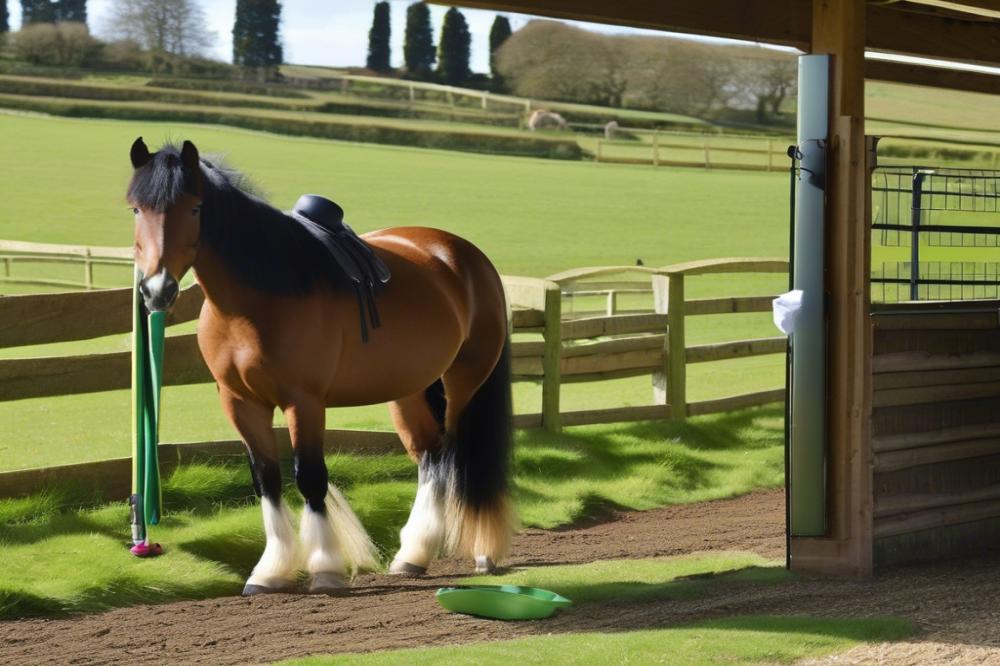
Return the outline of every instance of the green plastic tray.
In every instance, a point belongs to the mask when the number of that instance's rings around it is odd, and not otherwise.
[[[572,605],[572,601],[558,594],[543,589],[510,585],[497,586],[441,587],[437,592],[436,597],[441,606],[450,611],[481,617],[504,620],[518,620],[541,619],[551,616],[557,609]]]

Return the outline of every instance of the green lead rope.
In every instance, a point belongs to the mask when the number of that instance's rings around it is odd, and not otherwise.
[[[138,285],[141,275],[135,271],[132,354],[133,366],[132,399],[133,413],[133,464],[131,508],[132,536],[134,544],[144,543],[147,537],[146,526],[158,524],[162,513],[162,498],[159,472],[158,449],[158,430],[160,410],[160,391],[162,384],[163,352],[166,312],[147,313],[138,290]]]

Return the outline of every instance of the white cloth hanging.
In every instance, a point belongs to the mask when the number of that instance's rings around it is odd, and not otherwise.
[[[801,290],[793,290],[780,295],[772,301],[773,319],[775,325],[780,331],[786,335],[790,335],[794,332],[795,326],[795,321],[798,313],[801,308],[803,291]]]

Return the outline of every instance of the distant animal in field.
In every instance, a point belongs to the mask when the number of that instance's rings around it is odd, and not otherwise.
[[[610,120],[604,127],[604,138],[607,140],[614,140],[617,136],[620,127],[618,122],[615,120]]]
[[[568,125],[564,118],[559,114],[545,109],[538,109],[532,113],[529,119],[528,124],[529,129],[533,131],[548,129],[564,130],[568,129]]]
[[[636,266],[643,266],[645,265],[643,260],[641,258],[637,258],[636,261]]]
[[[381,557],[342,494],[330,481],[324,454],[327,407],[387,403],[402,444],[418,467],[417,493],[388,573],[419,576],[440,553],[460,553],[474,561],[476,571],[487,572],[506,554],[514,528],[509,479],[512,449],[511,360],[504,289],[499,274],[484,253],[468,241],[444,231],[421,227],[394,227],[357,236],[343,222],[343,210],[330,200],[305,194],[291,213],[281,212],[251,192],[239,173],[201,158],[192,142],[151,153],[140,137],[131,148],[132,177],[126,197],[135,216],[136,265],[142,276],[139,288],[148,311],[169,311],[178,297],[180,280],[193,268],[205,296],[196,337],[203,356],[217,383],[221,405],[247,447],[254,488],[262,504],[266,545],[243,590],[246,595],[295,589],[302,569],[311,593],[340,594],[355,570],[376,568]],[[284,413],[294,453],[294,480],[305,501],[298,534],[283,496],[279,450],[272,422],[276,408]]]

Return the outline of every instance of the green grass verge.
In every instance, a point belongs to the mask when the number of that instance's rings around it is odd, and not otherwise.
[[[713,589],[739,584],[754,585],[776,584],[795,578],[785,567],[783,562],[771,561],[753,553],[720,551],[666,558],[631,560],[605,560],[579,565],[564,565],[521,568],[502,575],[481,576],[463,580],[462,585],[514,585],[541,588],[556,592],[578,604],[596,603],[604,601],[635,601],[653,599],[691,599],[705,596]]]
[[[640,631],[590,632],[541,636],[482,644],[386,651],[357,655],[318,656],[281,662],[289,666],[320,666],[330,664],[398,664],[412,666],[423,664],[468,664],[505,666],[509,664],[676,664],[684,666],[788,663],[808,657],[818,657],[848,649],[861,643],[900,640],[913,634],[915,628],[908,621],[896,618],[827,618],[760,616],[740,616],[699,622],[669,628]]]
[[[0,501],[0,618],[96,610],[142,602],[236,593],[263,548],[260,513],[253,498],[248,469],[242,459],[228,463],[184,465],[164,480],[165,519],[150,531],[153,538],[168,545],[172,556],[140,563],[126,553],[127,511],[123,502],[107,504],[87,488],[60,487],[25,498]],[[779,414],[772,410],[750,410],[734,415],[696,418],[685,424],[658,423],[578,428],[557,436],[533,430],[518,433],[514,469],[515,499],[524,525],[552,528],[606,513],[609,507],[636,509],[725,497],[783,483],[783,432]],[[333,481],[342,487],[379,547],[387,554],[394,551],[415,490],[416,469],[403,453],[383,456],[336,455],[326,459]],[[297,490],[290,484],[285,493],[292,505],[302,505]],[[592,577],[612,573],[597,569],[580,574]],[[712,572],[725,566],[713,560]]]

